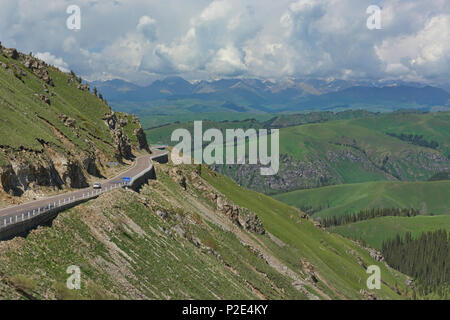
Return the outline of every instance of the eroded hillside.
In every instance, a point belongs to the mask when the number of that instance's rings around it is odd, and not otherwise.
[[[31,232],[27,238],[18,238],[0,243],[0,298],[51,299],[78,298],[150,299],[397,299],[406,296],[405,276],[387,267],[378,253],[367,251],[354,242],[327,232],[313,222],[302,212],[261,194],[241,188],[229,179],[205,167],[193,166],[178,166],[156,164],[156,179],[144,186],[139,193],[128,190],[116,190],[61,214],[53,222],[52,227],[41,227]],[[382,290],[368,290],[366,286],[366,267],[373,264],[381,266]],[[66,288],[67,268],[73,264],[81,268],[81,289],[71,291]]]
[[[397,181],[424,181],[450,170],[449,132],[450,116],[449,112],[423,113],[397,113],[342,120],[338,120],[281,128],[280,133],[280,168],[277,175],[263,177],[259,175],[260,167],[252,165],[231,166],[217,165],[217,169],[242,185],[254,190],[272,194],[301,189],[306,189],[324,186],[384,180]]]

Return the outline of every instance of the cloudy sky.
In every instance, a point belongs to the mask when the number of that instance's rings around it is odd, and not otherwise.
[[[438,83],[448,83],[450,78],[450,0],[195,0],[0,0],[0,40],[4,46],[17,48],[25,52],[30,52],[65,71],[70,69],[90,80],[102,80],[118,78],[142,84],[170,75],[179,75],[191,80],[227,77],[250,77],[268,79],[291,77],[305,77],[353,79],[397,79]],[[66,23],[70,15],[66,11],[70,5],[77,5],[81,10],[81,30],[68,30]],[[381,8],[381,29],[369,29],[366,22],[371,15],[365,11],[371,4]]]

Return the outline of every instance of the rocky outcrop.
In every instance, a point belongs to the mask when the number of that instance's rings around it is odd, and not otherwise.
[[[40,100],[48,105],[52,104],[51,103],[50,99],[46,96],[43,94],[37,94],[36,92],[35,96],[39,98]]]
[[[170,168],[169,174],[172,179],[176,182],[185,190],[187,189],[186,177],[184,175],[182,170],[176,167],[175,167],[171,169]]]
[[[142,127],[140,127],[134,130],[134,134],[137,138],[139,146],[140,149],[143,150],[150,151],[147,140],[146,135]]]
[[[1,188],[7,193],[13,196],[21,196],[25,191],[42,187],[48,187],[60,189],[64,186],[75,188],[88,187],[87,179],[85,174],[86,168],[84,164],[76,159],[72,159],[68,160],[64,158],[59,158],[51,159],[43,154],[37,156],[35,155],[27,154],[27,162],[20,158],[16,158],[10,159],[10,165],[4,167],[0,167],[0,178]],[[98,173],[96,166],[91,161],[87,161],[86,165],[90,166],[89,170],[93,173]]]
[[[28,74],[19,67],[16,64],[12,63],[8,65],[8,64],[1,62],[0,61],[0,66],[3,68],[12,75],[19,79],[19,80],[23,81],[22,78],[23,77],[27,75]]]
[[[98,161],[96,157],[94,155],[90,155],[83,159],[82,160],[83,167],[87,172],[89,174],[96,177],[103,178],[103,177],[98,168],[97,161]]]
[[[19,52],[14,48],[4,48],[2,51],[6,56],[15,60],[19,58]]]
[[[257,215],[246,208],[238,206],[226,198],[201,178],[199,172],[186,172],[179,167],[174,167],[167,170],[167,172],[172,179],[176,182],[185,190],[187,190],[189,186],[201,192],[203,196],[215,204],[217,210],[224,215],[236,225],[248,231],[259,234],[265,234],[265,230],[262,222]]]
[[[111,132],[111,134],[115,143],[116,147],[117,154],[119,159],[123,158],[126,159],[133,159],[132,149],[129,137],[124,134],[122,127],[114,111],[110,113],[104,119],[107,125]]]
[[[362,289],[358,292],[362,295],[363,295],[366,300],[376,300],[378,299],[376,294],[374,292],[370,292],[364,289]]]
[[[254,233],[261,234],[265,234],[265,230],[263,226],[262,222],[256,214],[249,211],[248,209],[244,208],[239,208],[238,217],[240,225],[246,230]]]
[[[307,279],[305,279],[311,283],[316,283],[318,282],[318,278],[314,270],[314,266],[308,261],[306,259],[302,259],[301,261],[303,270],[307,277]]]
[[[384,257],[381,252],[380,252],[376,250],[371,248],[367,248],[368,252],[369,250],[370,255],[374,260],[379,262],[384,261]]]
[[[13,196],[20,196],[23,194],[23,190],[19,187],[19,182],[17,176],[14,171],[11,165],[9,165],[4,167],[0,167],[0,183],[3,190],[7,193]]]
[[[215,165],[214,169],[219,172],[230,177],[239,184],[246,187],[259,192],[263,192],[267,193],[309,188],[340,183],[343,181],[334,175],[333,170],[326,162],[319,159],[306,159],[301,161],[285,154],[280,154],[280,167],[279,171],[276,175],[268,176],[261,176],[260,171],[261,165],[255,165],[245,164],[237,166],[235,165]]]
[[[87,84],[78,84],[77,87],[77,89],[84,91],[90,91],[90,86]]]
[[[76,120],[64,114],[62,114],[61,116],[60,114],[60,118],[66,127],[75,128]]]
[[[32,71],[36,76],[42,80],[47,84],[51,86],[54,86],[53,80],[51,78],[48,72],[47,68],[47,64],[41,60],[38,59],[31,56],[23,55],[21,55],[22,61],[25,67],[26,67]]]
[[[0,53],[2,53],[6,56],[14,60],[20,61],[24,66],[32,71],[38,78],[42,80],[47,84],[51,86],[55,86],[54,85],[53,81],[49,75],[48,70],[47,71],[48,66],[45,62],[32,56],[31,54],[27,55],[17,51],[17,49],[13,48],[5,48],[0,45]],[[19,74],[24,71],[20,70],[21,71],[15,74]]]

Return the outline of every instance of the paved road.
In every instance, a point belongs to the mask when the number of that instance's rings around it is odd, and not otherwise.
[[[88,188],[80,189],[76,191],[66,193],[39,200],[33,201],[18,205],[5,208],[0,210],[0,227],[4,225],[4,221],[6,218],[9,225],[10,221],[10,218],[16,219],[16,215],[24,213],[33,212],[33,210],[42,210],[38,208],[44,208],[49,206],[60,205],[65,203],[73,199],[78,199],[98,191],[89,186]],[[156,159],[166,154],[167,151],[156,149],[152,149],[152,154],[143,156],[137,158],[133,167],[113,178],[102,182],[102,190],[107,191],[114,187],[118,187],[121,182],[123,177],[133,177],[137,175],[148,168],[152,165],[152,159]]]

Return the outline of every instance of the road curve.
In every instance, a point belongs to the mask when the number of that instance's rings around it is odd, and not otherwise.
[[[90,193],[95,192],[92,186],[75,191],[53,196],[43,199],[33,201],[14,206],[8,207],[0,210],[0,227],[2,226],[5,219],[9,222],[9,219],[25,212],[31,212],[39,208],[43,208],[55,204],[60,204],[64,203],[69,199],[79,199]],[[149,168],[152,164],[152,160],[166,155],[168,151],[157,149],[152,149],[152,154],[143,156],[137,158],[133,167],[111,179],[102,182],[102,190],[106,191],[117,186],[121,182],[123,177],[133,177]]]

